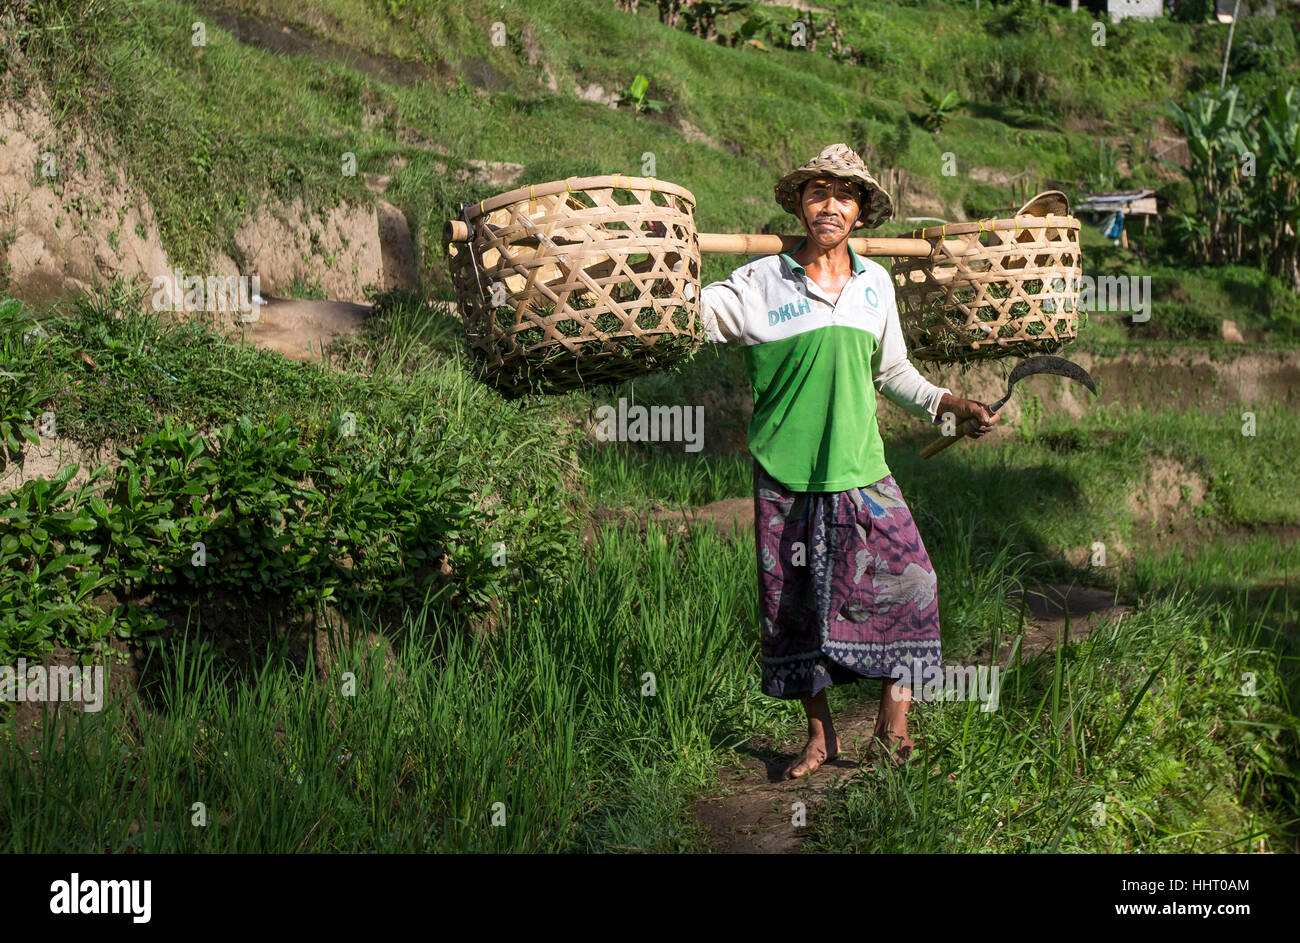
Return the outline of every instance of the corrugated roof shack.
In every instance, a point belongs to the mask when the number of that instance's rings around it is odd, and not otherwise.
[[[1155,239],[1158,246],[1160,234],[1160,211],[1158,199],[1154,189],[1108,191],[1085,195],[1075,207],[1075,213],[1098,222],[1108,238],[1118,238],[1122,247],[1128,249],[1128,225],[1130,220],[1142,218],[1141,244],[1138,251],[1146,255],[1148,229],[1151,219],[1156,219]]]

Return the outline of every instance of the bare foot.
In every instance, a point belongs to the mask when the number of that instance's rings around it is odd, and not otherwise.
[[[903,766],[910,756],[915,745],[915,741],[905,735],[886,734],[884,730],[875,730],[873,734],[872,740],[867,752],[868,757],[889,758],[895,766]]]
[[[827,741],[821,737],[810,737],[799,757],[785,771],[784,778],[788,779],[799,778],[809,775],[817,769],[825,762],[835,759],[839,752],[839,744],[837,736],[833,733],[829,737],[830,748],[827,750]]]

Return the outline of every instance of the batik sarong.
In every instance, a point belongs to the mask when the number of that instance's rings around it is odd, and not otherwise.
[[[838,492],[792,492],[776,481],[755,461],[755,533],[758,567],[763,693],[785,699],[810,697],[828,686],[868,678],[914,679],[907,686],[917,688],[926,667],[942,665],[936,577],[908,506],[891,474],[869,486]]]

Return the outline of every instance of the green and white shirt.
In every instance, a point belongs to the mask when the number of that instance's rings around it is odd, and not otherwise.
[[[743,343],[754,396],[754,409],[748,432],[749,451],[770,475],[792,491],[842,491],[869,485],[889,475],[876,415],[876,391],[912,415],[934,421],[941,396],[951,391],[928,382],[908,360],[890,275],[880,263],[859,257],[849,248],[853,273],[837,299],[828,297],[789,254],[758,257],[737,268],[726,280],[703,287],[700,298],[703,329],[709,341]]]

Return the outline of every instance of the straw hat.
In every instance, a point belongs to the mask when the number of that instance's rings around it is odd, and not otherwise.
[[[889,195],[869,173],[861,157],[844,143],[837,143],[824,148],[819,155],[781,177],[775,188],[775,198],[779,205],[788,212],[798,216],[800,187],[808,180],[821,176],[832,176],[847,179],[859,184],[866,194],[859,224],[851,228],[875,228],[892,216],[892,201]]]

